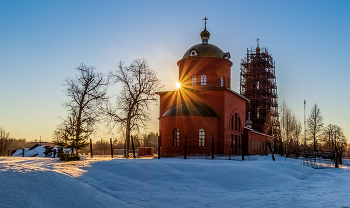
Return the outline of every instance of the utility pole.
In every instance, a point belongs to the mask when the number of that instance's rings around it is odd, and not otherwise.
[[[304,99],[304,146],[306,146],[306,102]]]

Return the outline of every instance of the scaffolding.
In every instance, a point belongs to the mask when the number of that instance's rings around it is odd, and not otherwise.
[[[278,101],[276,80],[275,73],[275,63],[266,48],[259,49],[259,44],[256,49],[247,49],[247,53],[245,58],[241,60],[240,87],[240,93],[250,100],[246,108],[247,118],[250,111],[250,118],[253,123],[252,128],[261,132],[274,136],[274,145],[280,138],[280,132],[278,114]]]

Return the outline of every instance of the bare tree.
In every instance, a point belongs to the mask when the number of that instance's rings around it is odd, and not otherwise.
[[[339,126],[335,125],[334,130],[334,142],[335,148],[339,150],[340,149],[344,149],[345,146],[346,148],[346,138],[343,132],[343,129]]]
[[[292,126],[292,130],[293,128],[292,134],[293,146],[293,152],[295,153],[300,150],[299,149],[300,144],[299,139],[301,135],[302,131],[302,123],[299,117],[298,119],[293,112]]]
[[[116,124],[120,124],[125,132],[125,157],[128,157],[128,152],[131,132],[147,128],[147,124],[150,120],[150,105],[152,102],[156,102],[157,97],[155,93],[163,88],[163,87],[155,72],[149,68],[146,60],[142,59],[136,59],[128,66],[124,66],[121,61],[116,71],[110,73],[110,76],[114,83],[119,83],[122,85],[122,89],[114,104],[109,103],[106,108],[106,112],[113,124],[112,127],[115,127]]]
[[[334,134],[336,125],[330,124],[326,126],[323,131],[323,135],[322,139],[324,144],[324,148],[330,151],[333,150],[334,150]]]
[[[71,148],[73,152],[83,148],[88,145],[87,140],[92,133],[96,128],[96,123],[100,120],[102,102],[107,99],[107,93],[106,93],[109,81],[102,73],[98,73],[94,67],[82,64],[76,68],[80,74],[73,78],[66,78],[64,84],[67,87],[65,91],[68,98],[68,100],[64,102],[64,106],[68,109],[69,114],[68,118],[64,120],[62,124],[58,129],[61,133],[61,137],[65,143],[61,143],[66,147]]]
[[[321,114],[321,112],[316,103],[312,108],[311,112],[307,120],[307,122],[308,132],[310,137],[309,139],[313,141],[313,150],[316,151],[317,143],[318,140],[323,130],[323,117]]]
[[[6,155],[8,150],[10,150],[13,146],[13,139],[10,138],[10,133],[5,130],[4,128],[0,127],[0,156],[2,156]]]
[[[279,116],[280,121],[281,135],[283,140],[285,151],[291,153],[295,154],[299,148],[300,143],[299,142],[299,138],[302,130],[302,126],[301,122],[287,105],[284,100],[283,102],[280,109],[280,118]]]

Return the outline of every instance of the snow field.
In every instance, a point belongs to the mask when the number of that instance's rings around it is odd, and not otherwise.
[[[62,163],[53,158],[42,158],[0,157],[0,207],[343,207],[350,206],[350,169],[313,169],[309,167],[302,166],[300,160],[277,157],[274,163],[270,157],[262,156],[260,157],[250,157],[251,160],[240,161],[236,160],[222,160],[165,158],[148,160],[144,159],[129,160],[121,159],[105,159],[104,161],[96,159],[87,159],[83,161]]]

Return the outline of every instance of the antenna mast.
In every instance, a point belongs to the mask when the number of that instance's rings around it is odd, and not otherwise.
[[[304,145],[306,145],[306,102],[304,99]]]

